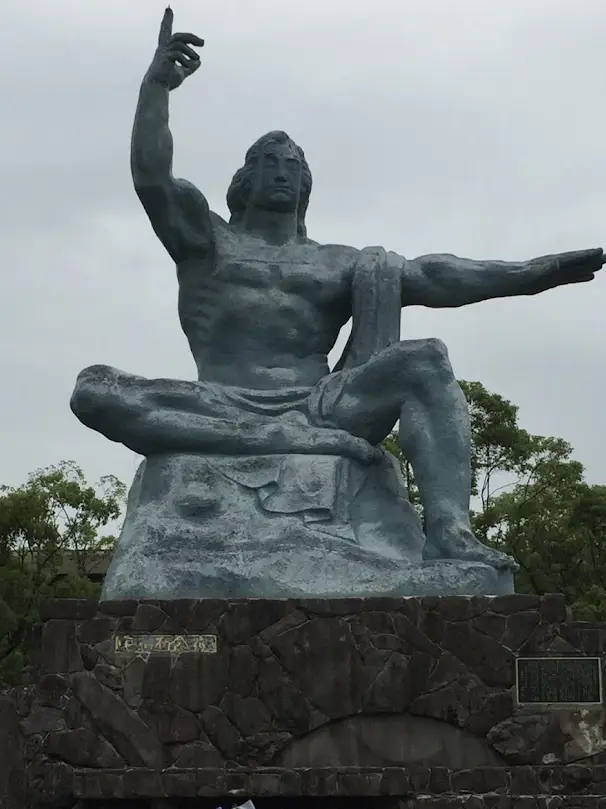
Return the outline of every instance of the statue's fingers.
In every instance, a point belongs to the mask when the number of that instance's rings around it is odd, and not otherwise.
[[[174,42],[179,42],[200,47],[204,47],[204,39],[197,36],[192,33],[176,33],[172,35],[171,40]]]
[[[578,251],[573,251],[560,255],[558,258],[559,271],[566,277],[575,277],[575,281],[582,278],[584,280],[591,280],[588,276],[601,269],[603,262],[603,253],[601,248]]]
[[[600,269],[603,263],[604,256],[603,255],[603,248],[594,248],[586,251],[586,262],[593,271]]]
[[[570,279],[569,283],[579,283],[588,282],[594,280],[594,273],[584,273],[584,274],[574,277]]]
[[[595,248],[584,251],[585,257],[585,261],[596,267],[600,267],[602,263],[603,255],[603,248]]]
[[[602,248],[597,248],[585,251],[585,259],[581,262],[587,270],[594,272],[600,269],[604,262],[604,256]]]
[[[192,48],[180,41],[174,41],[174,39],[171,39],[169,46],[171,53],[181,53],[187,56],[192,60],[199,61],[200,58],[196,51]]]
[[[189,71],[189,66],[193,63],[201,63],[198,57],[194,60],[182,52],[177,50],[167,52],[166,56],[173,62],[177,63],[181,65]]]
[[[190,75],[196,71],[200,66],[201,62],[199,58],[195,60],[190,60],[187,65],[183,65],[187,75]]]
[[[600,251],[593,249],[588,250],[571,251],[561,254],[558,258],[561,264],[568,265],[584,263],[599,255]]]
[[[592,262],[594,272],[601,270],[602,266],[606,263],[606,258],[603,250],[604,249],[600,248],[595,250],[595,255]]]
[[[165,10],[163,18],[161,23],[158,40],[159,47],[160,46],[167,44],[172,35],[172,28],[174,16],[172,9],[168,6]]]

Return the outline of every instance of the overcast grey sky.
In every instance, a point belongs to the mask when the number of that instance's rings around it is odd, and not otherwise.
[[[315,179],[307,223],[311,239],[362,246],[380,244],[407,256],[439,251],[477,258],[515,259],[606,244],[606,2],[597,0],[397,0],[174,0],[175,30],[192,31],[206,39],[202,68],[172,96],[171,119],[175,145],[175,172],[200,186],[216,211],[226,215],[225,190],[247,147],[268,129],[284,129],[304,148]],[[19,0],[3,8],[0,145],[1,207],[0,338],[1,396],[0,483],[19,484],[35,467],[74,458],[91,478],[113,472],[130,484],[137,459],[131,452],[82,427],[69,410],[69,398],[78,370],[98,362],[143,375],[192,378],[196,372],[177,319],[175,270],[152,231],[132,189],[129,172],[129,137],[139,84],[153,54],[164,3],[159,0],[43,0]],[[594,282],[526,298],[492,302],[452,311],[405,310],[404,337],[438,336],[447,343],[458,378],[477,380],[519,404],[524,427],[570,440],[591,481],[606,483],[604,327],[606,273]]]

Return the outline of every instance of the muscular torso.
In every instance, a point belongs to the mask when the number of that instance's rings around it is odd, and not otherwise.
[[[177,267],[179,284],[179,316],[197,365],[199,379],[239,387],[268,390],[294,386],[311,387],[328,372],[327,355],[351,312],[350,292],[352,271],[357,252],[350,248],[329,245],[323,246],[310,242],[273,246],[256,237],[223,224],[214,224],[214,251],[210,257],[181,262]]]

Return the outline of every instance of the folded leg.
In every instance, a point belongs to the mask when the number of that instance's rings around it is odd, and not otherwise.
[[[295,411],[274,417],[245,412],[220,391],[222,387],[204,383],[164,379],[150,380],[98,364],[80,372],[70,403],[72,410],[84,425],[144,456],[162,453],[189,453],[238,455],[292,453],[315,454],[342,454],[368,463],[376,457],[376,449],[363,439],[343,431],[311,426],[303,414]]]
[[[444,344],[436,339],[399,341],[377,353],[367,362],[349,371],[343,371],[339,397],[335,399],[329,418],[332,424],[374,444],[385,438],[399,417],[401,449],[413,468],[423,503],[427,539],[426,558],[452,558],[483,561],[498,567],[512,567],[511,559],[483,545],[473,535],[469,520],[471,485],[471,431],[467,403],[453,373]]]

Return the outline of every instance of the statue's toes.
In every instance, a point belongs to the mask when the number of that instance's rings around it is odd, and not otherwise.
[[[482,546],[483,553],[480,554],[481,560],[491,565],[497,569],[517,570],[519,566],[513,559],[503,552],[490,548],[486,546]]]

